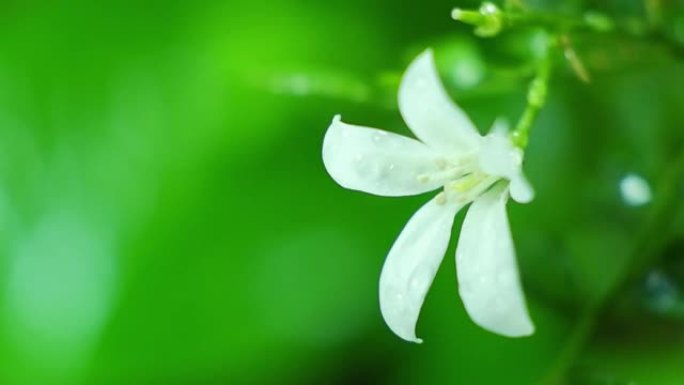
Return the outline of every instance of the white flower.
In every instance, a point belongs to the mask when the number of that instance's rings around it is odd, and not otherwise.
[[[521,171],[522,151],[514,146],[506,133],[496,128],[486,136],[481,136],[465,113],[450,100],[439,79],[430,49],[414,60],[403,77],[399,92],[399,108],[406,123],[419,140],[376,129],[346,124],[336,115],[326,134],[323,146],[323,161],[328,172],[337,183],[346,188],[383,196],[402,196],[419,194],[440,188],[444,189],[414,214],[392,246],[381,273],[379,293],[381,310],[386,323],[395,334],[408,341],[421,342],[415,335],[415,326],[425,297],[448,246],[455,215],[461,208],[472,202],[464,221],[456,254],[459,291],[467,312],[475,323],[490,331],[512,337],[526,336],[533,333],[534,327],[529,317],[519,279],[514,249],[505,208],[508,195],[518,202],[527,203],[533,198],[533,191]]]

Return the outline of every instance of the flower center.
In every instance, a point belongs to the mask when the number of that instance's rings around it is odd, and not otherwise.
[[[449,201],[453,201],[462,204],[466,204],[472,201],[487,190],[495,183],[502,178],[501,177],[490,175],[482,171],[479,166],[476,155],[468,155],[453,161],[443,158],[439,158],[434,161],[438,164],[439,171],[429,174],[422,174],[418,176],[418,180],[423,183],[430,181],[440,181],[443,185],[443,191],[439,193],[436,198],[437,204],[445,204]]]

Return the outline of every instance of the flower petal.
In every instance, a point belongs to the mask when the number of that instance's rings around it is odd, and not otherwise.
[[[475,323],[487,330],[510,337],[518,337],[530,335],[534,332],[534,327],[528,314],[518,272],[514,248],[510,232],[505,206],[507,194],[505,185],[499,184],[475,201],[466,216],[462,229],[456,255],[457,271],[460,296],[469,315]]]
[[[510,193],[512,198],[519,203],[529,203],[534,197],[534,191],[522,172],[522,166],[523,152],[518,148],[513,145],[508,135],[500,132],[493,132],[482,138],[479,154],[479,163],[481,170],[488,174],[508,179],[510,182]]]
[[[337,115],[328,129],[324,139],[322,156],[327,171],[337,183],[346,188],[383,196],[396,196],[415,195],[436,189],[442,185],[442,181],[420,177],[435,173],[439,170],[437,160],[441,157],[436,152],[417,140],[377,129],[352,125],[343,123]]]
[[[491,133],[482,138],[479,154],[479,161],[480,167],[485,173],[510,179],[514,175],[521,169],[523,154],[519,148],[515,147],[507,135],[499,133]]]
[[[480,136],[474,125],[465,113],[450,99],[439,78],[434,61],[432,51],[428,49],[416,58],[406,71],[400,87],[398,100],[401,113],[407,125],[420,140],[435,148],[452,151],[468,151],[476,146]]]
[[[510,131],[510,125],[507,119],[502,117],[498,117],[493,123],[491,128],[490,129],[489,134],[502,135],[508,135]]]
[[[384,320],[393,332],[405,340],[420,343],[420,339],[416,338],[415,327],[422,304],[448,246],[455,214],[463,206],[455,203],[438,203],[439,198],[435,198],[419,209],[408,222],[393,245],[382,269],[379,291],[380,305]]]
[[[531,202],[534,198],[535,194],[534,190],[522,172],[519,172],[511,178],[510,187],[510,194],[513,200],[519,203],[527,203]]]

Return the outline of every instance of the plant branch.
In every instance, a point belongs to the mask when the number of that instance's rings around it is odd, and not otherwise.
[[[548,32],[554,33],[559,35],[573,33],[590,33],[609,34],[657,43],[665,47],[675,56],[684,58],[684,42],[678,40],[664,31],[661,22],[662,9],[654,6],[660,3],[655,0],[647,0],[646,14],[643,19],[633,18],[614,18],[602,13],[589,11],[579,15],[570,15],[524,9],[517,7],[509,7],[505,10],[501,10],[492,3],[484,2],[478,10],[464,10],[456,7],[452,12],[452,19],[475,26],[475,33],[482,37],[491,37],[495,36],[505,29],[530,26],[543,28]]]
[[[551,54],[551,47],[548,47],[545,56],[540,63],[537,73],[535,77],[530,84],[527,96],[527,104],[524,112],[511,135],[512,142],[519,148],[524,149],[527,145],[531,128],[541,110],[546,102],[548,85],[550,78],[552,65]]]
[[[545,378],[540,383],[544,385],[560,385],[565,374],[594,333],[597,318],[605,307],[627,287],[640,279],[646,270],[655,264],[665,245],[667,239],[664,235],[672,224],[672,212],[678,209],[681,203],[678,197],[678,189],[680,181],[684,179],[684,153],[680,153],[664,173],[657,187],[657,194],[643,230],[635,239],[627,264],[602,300],[589,305],[583,310],[574,327],[563,350]]]

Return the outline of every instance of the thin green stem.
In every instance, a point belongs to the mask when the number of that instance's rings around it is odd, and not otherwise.
[[[672,213],[677,211],[682,203],[679,191],[680,184],[684,177],[684,153],[679,153],[663,174],[652,209],[651,213],[646,222],[646,230],[637,237],[634,244],[632,257],[623,271],[621,276],[607,296],[607,300],[622,291],[625,287],[640,279],[645,271],[656,263],[667,241],[668,230],[672,226],[673,217]]]
[[[661,24],[662,6],[659,0],[645,0],[645,14],[643,19],[630,18],[626,19],[613,18],[605,14],[590,11],[580,15],[571,15],[531,10],[520,10],[515,7],[509,7],[505,10],[500,10],[491,3],[485,2],[481,8],[476,10],[465,10],[457,8],[452,11],[452,17],[456,20],[475,26],[475,31],[478,36],[485,37],[493,37],[505,29],[519,27],[531,26],[544,28],[548,32],[563,34],[579,32],[610,34],[656,43],[665,47],[678,57],[684,57],[684,43],[674,38],[664,31]]]
[[[684,153],[680,153],[674,160],[662,176],[660,181],[657,185],[657,194],[643,230],[635,239],[627,264],[602,300],[587,306],[578,319],[568,339],[566,344],[549,371],[546,377],[542,379],[541,384],[546,385],[560,385],[564,376],[594,333],[597,318],[607,305],[627,287],[641,278],[646,270],[655,264],[667,241],[666,235],[672,224],[672,213],[680,208],[681,203],[677,193],[679,184],[684,177]]]
[[[570,335],[566,341],[563,348],[557,357],[554,363],[547,373],[546,377],[541,380],[541,385],[558,385],[562,383],[565,374],[570,366],[575,360],[577,356],[583,349],[587,341],[592,335],[595,325],[596,316],[598,312],[598,308],[594,307],[588,307],[582,313],[576,322],[574,327]]]
[[[594,12],[588,12],[581,16],[568,15],[534,11],[525,11],[523,12],[509,12],[503,14],[504,23],[506,27],[533,26],[542,27],[548,30],[563,33],[580,30],[602,33],[612,31],[621,26],[617,21],[603,14]]]
[[[545,56],[540,63],[537,73],[535,77],[530,84],[527,96],[527,104],[525,109],[513,132],[511,134],[511,139],[516,146],[522,149],[526,148],[529,137],[529,133],[536,119],[546,102],[547,96],[548,84],[550,79],[552,64],[550,53],[551,49],[549,47]]]

